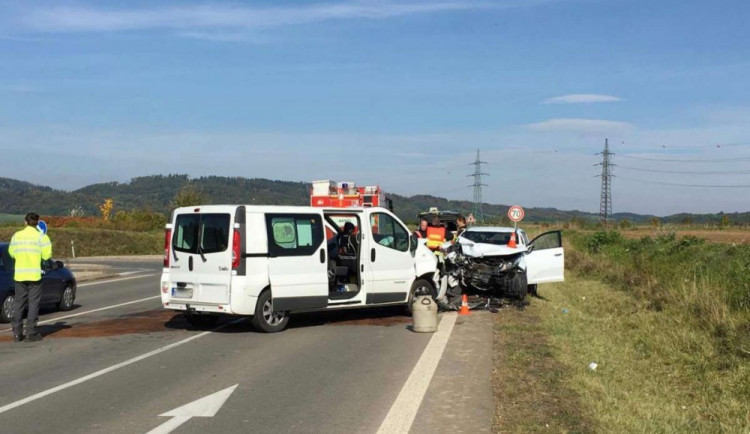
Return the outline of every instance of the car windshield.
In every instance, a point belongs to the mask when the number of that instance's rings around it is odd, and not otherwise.
[[[461,237],[477,243],[482,243],[496,245],[507,245],[511,237],[512,232],[491,232],[469,231],[465,231]]]

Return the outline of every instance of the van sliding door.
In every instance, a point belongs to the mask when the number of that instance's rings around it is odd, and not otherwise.
[[[326,307],[328,302],[328,290],[327,255],[322,214],[305,214],[280,213],[276,214],[266,214],[266,224],[268,236],[269,271],[274,311],[286,311],[321,308]]]

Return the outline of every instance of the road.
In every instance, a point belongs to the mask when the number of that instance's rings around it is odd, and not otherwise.
[[[428,382],[436,368],[422,367],[433,358],[436,366],[444,351],[433,337],[449,340],[454,317],[443,317],[439,334],[415,334],[406,329],[411,320],[394,309],[367,310],[294,316],[287,331],[275,334],[255,333],[247,319],[228,319],[211,331],[193,329],[180,314],[162,309],[158,295],[160,265],[157,261],[118,263],[117,268],[126,276],[79,285],[75,310],[68,312],[43,312],[39,328],[45,339],[37,343],[13,343],[6,326],[0,334],[0,421],[2,432],[25,433],[146,433],[174,422],[178,433],[232,432],[375,433],[383,426],[397,426],[399,430],[418,432],[408,419],[399,426],[397,418],[411,407],[423,417],[434,419],[424,412],[445,412],[438,406],[420,406],[421,393],[441,386]],[[213,417],[174,418],[160,415],[222,390],[228,390],[225,402],[216,404]],[[419,392],[422,376],[428,379]]]

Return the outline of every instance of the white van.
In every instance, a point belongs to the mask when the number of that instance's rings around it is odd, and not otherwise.
[[[429,291],[437,297],[439,274],[435,255],[416,239],[394,214],[383,208],[357,208],[335,209],[289,206],[208,205],[174,209],[166,228],[163,273],[161,279],[161,296],[164,308],[184,311],[189,321],[195,325],[208,326],[216,322],[221,314],[252,316],[255,327],[265,332],[277,332],[286,328],[291,312],[378,306],[403,304],[409,306],[415,291]]]

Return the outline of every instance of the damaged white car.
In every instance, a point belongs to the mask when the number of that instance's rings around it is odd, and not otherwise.
[[[507,227],[472,227],[463,232],[452,246],[446,248],[446,271],[453,282],[470,291],[497,296],[506,295],[523,299],[528,293],[536,294],[537,285],[541,283],[560,282],[564,281],[564,254],[560,230],[543,233],[530,241],[524,230]],[[515,231],[515,247],[510,240]]]

